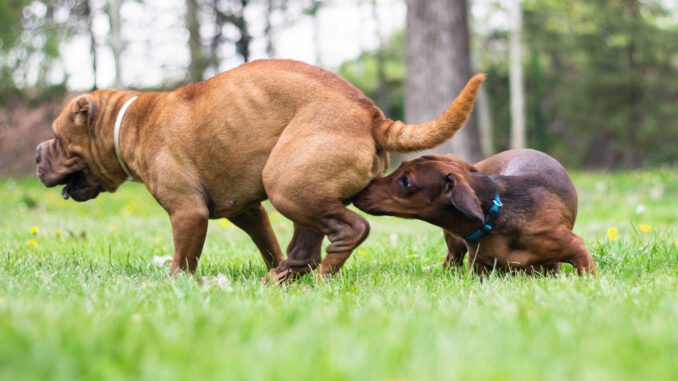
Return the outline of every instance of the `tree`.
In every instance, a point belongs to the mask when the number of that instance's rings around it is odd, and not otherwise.
[[[487,90],[487,84],[480,87],[477,95],[475,107],[476,110],[478,131],[481,151],[484,158],[491,156],[495,153],[493,116],[492,116],[490,95]],[[469,6],[467,18],[471,27],[468,28],[473,31],[471,34],[472,41],[471,56],[471,68],[473,72],[482,72],[480,58],[478,52],[481,49],[485,50],[487,43],[486,37],[474,30],[479,26],[480,22],[471,16],[471,10]],[[483,24],[488,22],[483,19]]]
[[[322,67],[322,53],[320,41],[320,22],[318,14],[320,10],[324,4],[323,0],[310,0],[310,4],[305,8],[304,13],[308,15],[312,18],[313,26],[313,39],[315,54],[315,64]]]
[[[389,90],[385,72],[386,59],[384,49],[384,40],[381,29],[381,19],[379,14],[376,0],[370,0],[372,11],[372,17],[375,24],[375,33],[378,39],[378,44],[376,57],[378,88],[378,94],[376,100],[377,106],[383,111],[385,115],[390,115],[389,99]]]
[[[62,65],[58,65],[61,60],[59,49],[63,41],[81,30],[82,12],[78,9],[82,4],[63,0],[0,0],[0,104],[5,104],[14,99],[22,98],[26,93],[26,89],[32,88],[39,91],[32,92],[39,98],[49,96],[64,91],[67,77]]]
[[[93,76],[92,91],[97,90],[98,87],[97,82],[97,47],[98,47],[93,27],[93,8],[90,0],[84,0],[83,3],[83,18],[85,18],[87,27],[86,26],[87,31],[90,41],[90,53],[92,61],[92,72]]]
[[[375,100],[387,117],[396,120],[404,120],[403,107],[405,73],[403,47],[404,35],[403,31],[398,31],[392,35],[379,47],[373,51],[364,51],[358,58],[344,62],[338,69],[338,74],[356,86],[371,99]],[[386,101],[379,101],[384,86],[388,88]],[[384,73],[379,74],[380,70]]]
[[[209,63],[204,54],[200,29],[199,15],[200,7],[198,0],[186,0],[186,10],[185,19],[186,27],[189,33],[188,47],[189,47],[190,60],[188,69],[187,78],[189,82],[196,82],[204,80],[204,73],[209,65]]]
[[[420,123],[433,119],[446,109],[471,77],[469,35],[466,0],[407,0],[406,62],[407,72],[406,83],[405,116],[408,123]],[[448,143],[429,152],[444,153],[452,152],[461,158],[473,162],[481,159],[478,131],[473,114],[463,129]]]
[[[111,48],[113,55],[115,74],[113,87],[119,89],[123,87],[121,57],[125,46],[122,37],[122,23],[120,11],[123,0],[108,0],[107,12],[109,20],[110,31],[109,34],[109,45]]]
[[[551,153],[567,165],[601,168],[635,167],[646,164],[670,163],[678,161],[678,148],[669,142],[678,140],[678,129],[672,127],[678,125],[678,68],[675,64],[678,50],[678,23],[666,2],[659,0],[616,0],[557,2],[546,0],[524,0],[523,5],[524,15],[523,36],[534,58],[526,84],[528,88],[545,90],[528,92],[528,105],[537,105],[534,121],[541,119],[547,128],[546,133]],[[533,123],[527,130],[536,128]]]
[[[510,77],[511,111],[512,120],[511,127],[511,141],[510,145],[512,149],[522,148],[526,147],[525,115],[525,97],[523,84],[522,53],[521,45],[522,13],[519,0],[511,0],[509,7],[509,18],[511,23],[509,51],[510,55]]]

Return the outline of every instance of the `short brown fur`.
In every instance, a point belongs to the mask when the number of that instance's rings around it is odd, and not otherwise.
[[[192,273],[196,268],[205,238],[208,218],[228,218],[250,235],[260,250],[274,280],[281,281],[320,266],[321,274],[331,274],[339,270],[354,248],[364,240],[369,231],[368,221],[344,207],[349,199],[375,178],[382,175],[388,166],[388,151],[403,152],[442,144],[462,127],[470,112],[483,75],[474,77],[446,112],[435,121],[417,126],[387,120],[379,109],[355,87],[334,74],[313,66],[290,60],[261,60],[246,64],[203,82],[187,85],[170,92],[147,92],[102,90],[74,99],[55,120],[53,127],[56,138],[39,144],[37,174],[47,187],[65,183],[64,194],[82,202],[97,196],[101,191],[114,192],[126,177],[114,153],[113,132],[115,120],[124,102],[137,95],[124,117],[120,137],[121,156],[136,180],[144,183],[150,192],[169,214],[174,234],[174,255],[171,272],[187,269]],[[289,259],[284,259],[261,202],[267,198],[284,215],[295,222],[294,236],[287,250]],[[331,241],[325,259],[321,261],[320,248],[324,235]]]
[[[577,194],[568,174],[556,160],[541,152],[528,149],[519,149],[500,153],[473,165],[462,161],[452,155],[429,155],[403,162],[397,170],[387,177],[375,180],[353,199],[355,206],[371,214],[421,219],[443,228],[448,251],[444,266],[461,265],[467,250],[470,254],[468,267],[480,275],[495,269],[505,271],[518,270],[551,274],[559,271],[561,262],[570,262],[580,274],[595,271],[595,262],[580,238],[572,232],[577,212]],[[484,224],[498,191],[502,205],[492,230],[474,242],[459,237],[469,236]]]

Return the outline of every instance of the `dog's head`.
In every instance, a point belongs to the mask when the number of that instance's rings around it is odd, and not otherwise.
[[[473,166],[451,155],[427,155],[404,162],[393,173],[386,177],[374,180],[351,201],[360,209],[372,215],[388,215],[425,220],[440,226],[443,222],[449,223],[450,218],[464,220],[475,223],[484,221],[484,216],[480,202],[470,183],[470,174],[477,171]]]
[[[96,197],[101,191],[105,190],[101,184],[107,180],[103,175],[95,157],[97,150],[95,127],[95,122],[99,108],[94,94],[80,96],[70,101],[53,123],[52,128],[55,137],[42,143],[37,146],[36,161],[36,174],[46,187],[53,187],[57,185],[65,185],[62,191],[62,196],[67,200],[69,196],[78,201],[85,201]]]

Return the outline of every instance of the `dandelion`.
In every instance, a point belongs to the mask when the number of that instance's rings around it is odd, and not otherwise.
[[[638,227],[641,231],[646,233],[651,231],[651,226],[643,224],[640,224]]]
[[[225,228],[228,227],[229,227],[230,223],[227,219],[222,219],[220,223],[221,226]]]
[[[156,242],[159,243],[163,242],[163,240],[164,240],[162,236],[156,236],[155,239]]]
[[[59,229],[58,228],[55,232],[56,236],[61,237],[63,235],[63,231]]]
[[[154,256],[154,258],[152,260],[152,264],[156,266],[162,266],[166,264],[166,263],[170,263],[172,260],[172,256]]]
[[[610,227],[607,232],[609,240],[614,240],[617,238],[618,230],[616,227]]]
[[[366,250],[360,250],[359,253],[359,255],[363,256],[367,254]]]
[[[397,233],[391,233],[389,237],[390,241],[390,245],[393,247],[397,247],[398,237]]]
[[[26,244],[27,246],[32,247],[37,247],[37,242],[34,240],[31,239],[26,242]]]
[[[30,233],[35,235],[36,234],[38,233],[39,229],[39,227],[35,226],[34,226],[30,228]]]
[[[199,280],[200,284],[206,289],[210,288],[215,286],[225,291],[233,291],[230,281],[224,274],[220,273],[215,277],[201,277]]]

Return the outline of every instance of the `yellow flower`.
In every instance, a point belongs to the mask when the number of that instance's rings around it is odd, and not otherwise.
[[[111,231],[112,231],[116,230],[117,226],[115,224],[111,223],[108,226],[108,230]]]
[[[617,237],[618,229],[615,227],[610,227],[607,232],[609,240],[615,240]]]
[[[135,206],[132,204],[129,204],[125,205],[123,210],[123,214],[128,215],[132,214],[134,211],[135,210]]]
[[[637,227],[643,232],[650,232],[652,228],[651,227],[651,226],[643,224],[641,224]]]
[[[36,241],[31,239],[26,242],[26,245],[30,247],[37,247],[37,243]]]
[[[34,226],[30,228],[30,233],[35,234],[39,231],[39,227],[35,226]]]
[[[359,253],[359,255],[363,256],[367,254],[368,253],[364,250],[360,250]]]
[[[55,232],[56,235],[60,237],[61,236],[63,235],[63,231],[59,229],[58,228]]]
[[[229,227],[230,223],[227,219],[222,219],[220,223],[221,226],[224,227]]]
[[[163,242],[164,238],[163,240],[163,237],[159,236],[156,236],[155,239],[155,241],[159,243],[162,242]]]

